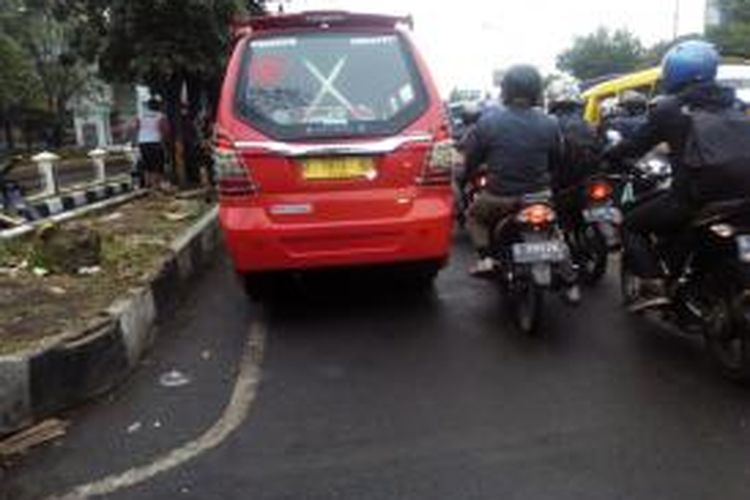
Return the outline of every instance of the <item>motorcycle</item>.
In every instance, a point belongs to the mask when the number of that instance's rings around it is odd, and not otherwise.
[[[686,333],[702,337],[707,353],[722,374],[733,381],[750,382],[750,198],[709,204],[693,217],[692,222],[682,233],[670,241],[652,241],[665,277],[668,304],[651,310],[651,314]],[[664,189],[671,183],[671,171],[662,160],[652,158],[641,161],[629,174],[623,191],[624,211]],[[626,304],[638,300],[642,289],[642,281],[632,270],[631,235],[623,229],[623,255],[621,269],[621,293]]]
[[[463,227],[467,219],[467,212],[481,191],[487,188],[487,175],[485,169],[481,169],[477,173],[470,178],[462,187],[457,190],[459,191],[455,199],[457,205],[455,211],[459,226]]]
[[[497,224],[493,231],[491,247],[493,259],[500,264],[496,267],[495,278],[507,300],[510,312],[517,327],[526,334],[534,334],[538,329],[543,307],[544,293],[549,290],[559,290],[564,284],[562,265],[569,260],[569,249],[557,224],[557,216],[552,206],[550,192],[523,196],[516,210]]]
[[[599,282],[606,272],[610,253],[616,252],[620,247],[620,227],[622,223],[622,213],[616,202],[615,189],[618,177],[598,174],[588,178],[579,186],[573,187],[580,211],[572,215],[573,220],[566,224],[566,237],[571,249],[573,260],[577,265],[581,282],[590,286]]]

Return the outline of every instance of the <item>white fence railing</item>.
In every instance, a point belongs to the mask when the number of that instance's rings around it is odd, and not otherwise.
[[[44,151],[30,158],[36,165],[40,181],[41,189],[26,198],[33,199],[42,199],[57,196],[62,188],[61,176],[65,174],[65,170],[60,169],[61,157],[54,153],[48,151]],[[107,167],[107,160],[111,155],[118,154],[123,155],[134,169],[138,158],[137,149],[131,146],[122,146],[108,150],[100,148],[89,151],[87,155],[90,160],[92,169],[92,176],[84,183],[77,183],[75,187],[80,188],[107,183],[116,178],[121,178],[123,173],[111,177]]]

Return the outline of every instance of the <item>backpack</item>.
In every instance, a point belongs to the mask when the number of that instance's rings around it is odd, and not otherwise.
[[[719,111],[691,110],[687,112],[691,119],[691,124],[683,151],[682,160],[691,198],[696,202],[705,203],[739,198],[750,197],[750,116],[736,109],[731,108]]]
[[[559,172],[559,179],[563,185],[568,186],[579,182],[590,174],[592,169],[597,163],[598,158],[599,142],[594,129],[580,117],[575,117],[560,120],[560,129],[565,144],[563,162],[564,172]]]

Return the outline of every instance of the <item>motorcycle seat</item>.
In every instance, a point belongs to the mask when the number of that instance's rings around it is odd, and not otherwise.
[[[750,198],[737,198],[739,199],[724,200],[707,204],[699,211],[693,219],[693,227],[699,227],[714,223],[719,219],[735,214],[739,212],[750,211]]]

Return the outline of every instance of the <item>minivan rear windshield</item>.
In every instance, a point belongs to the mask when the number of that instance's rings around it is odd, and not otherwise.
[[[237,113],[261,131],[275,138],[287,140],[296,139],[394,134],[406,127],[424,112],[428,103],[427,94],[413,59],[400,35],[327,32],[257,38],[248,43],[236,94]]]

